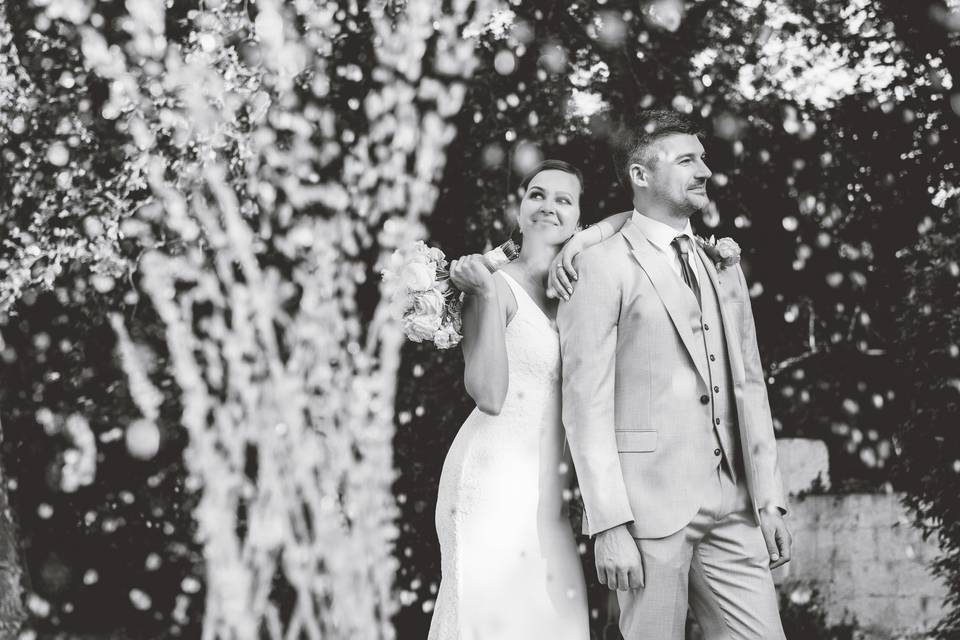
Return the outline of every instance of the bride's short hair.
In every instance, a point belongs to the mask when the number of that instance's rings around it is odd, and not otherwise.
[[[581,171],[573,165],[563,160],[552,159],[548,159],[541,162],[525,175],[520,184],[520,189],[525,193],[529,184],[535,176],[544,171],[549,170],[558,170],[575,176],[578,180],[581,191],[581,196],[584,189],[584,180]]]

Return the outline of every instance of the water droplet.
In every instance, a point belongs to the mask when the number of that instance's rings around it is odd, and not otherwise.
[[[52,164],[60,167],[64,166],[69,162],[70,154],[66,146],[60,142],[55,142],[48,147],[47,152],[47,160]]]
[[[793,590],[790,594],[790,599],[792,603],[799,605],[805,605],[812,599],[812,590],[802,587]]]
[[[597,33],[600,45],[609,48],[619,47],[623,42],[627,34],[628,27],[621,14],[613,11],[603,11],[597,17],[598,25],[598,29]]]
[[[540,62],[549,72],[557,74],[562,73],[565,69],[567,65],[567,54],[564,48],[557,44],[547,44],[541,50]]]
[[[156,424],[150,420],[140,419],[133,422],[126,430],[126,445],[129,452],[133,457],[143,460],[148,460],[154,457],[158,452],[160,445],[160,433]]]
[[[196,579],[188,576],[181,581],[181,590],[185,593],[192,594],[199,593],[201,586],[200,582]]]
[[[27,597],[27,606],[32,613],[37,616],[42,618],[48,616],[51,608],[48,601],[36,594],[32,593]]]
[[[142,611],[150,608],[152,604],[152,600],[148,594],[139,589],[135,588],[130,590],[129,595],[130,600],[134,607]]]
[[[515,55],[510,51],[506,49],[501,49],[496,55],[494,59],[494,67],[498,74],[506,76],[514,72],[517,66],[517,61]]]
[[[513,165],[516,172],[521,175],[524,175],[530,171],[543,159],[543,155],[538,146],[534,143],[527,141],[522,141],[517,146],[514,152],[513,159]]]
[[[859,413],[859,404],[854,400],[850,398],[843,399],[842,405],[844,410],[851,415],[855,415]],[[856,434],[860,432],[855,430]]]
[[[145,568],[149,571],[154,571],[158,569],[162,564],[162,560],[158,553],[150,553],[145,560]]]

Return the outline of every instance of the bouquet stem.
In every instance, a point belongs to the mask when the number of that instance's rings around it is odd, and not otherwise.
[[[508,240],[494,249],[483,254],[484,262],[488,270],[492,273],[496,271],[506,264],[516,259],[519,255],[519,249],[516,243],[511,239]]]

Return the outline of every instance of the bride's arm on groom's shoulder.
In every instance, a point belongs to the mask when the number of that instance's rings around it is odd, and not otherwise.
[[[572,294],[574,286],[573,282],[579,279],[574,260],[577,256],[588,248],[595,245],[612,236],[621,229],[632,214],[632,210],[611,215],[596,223],[574,234],[565,244],[551,265],[548,277],[548,297],[560,297],[567,301]]]
[[[634,210],[630,210],[610,215],[584,230],[594,229],[598,229],[599,233],[594,233],[600,237],[596,241],[586,245],[588,247],[598,243],[610,237],[619,231],[632,216]]]
[[[464,303],[461,314],[463,338],[461,342],[465,363],[464,376],[465,389],[481,411],[496,416],[501,410],[506,397],[508,380],[508,369],[505,339],[505,328],[510,304],[504,300],[513,300],[502,291],[509,286],[501,279],[494,278],[484,263],[482,256],[472,255],[453,261],[450,268],[450,276],[456,286],[465,293]]]

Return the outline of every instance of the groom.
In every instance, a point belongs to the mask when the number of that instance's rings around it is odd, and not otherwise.
[[[617,171],[632,191],[634,212],[617,234],[579,255],[578,282],[572,296],[558,311],[563,367],[563,419],[585,507],[585,533],[593,536],[599,581],[618,591],[620,627],[625,640],[682,640],[689,605],[708,639],[784,639],[770,569],[789,561],[791,540],[782,516],[785,511],[776,457],[776,446],[747,285],[739,264],[716,264],[692,234],[689,217],[709,204],[705,186],[711,175],[695,124],[685,116],[671,111],[642,111],[615,139]]]

